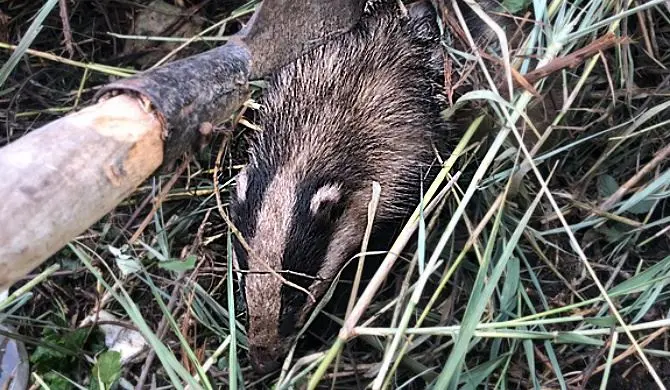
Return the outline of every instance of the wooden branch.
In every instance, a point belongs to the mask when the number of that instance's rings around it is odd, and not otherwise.
[[[363,12],[367,0],[321,0],[279,1],[265,0],[257,10],[247,28],[240,32],[240,36],[249,49],[254,55],[251,74],[252,79],[259,78],[292,61],[303,53],[316,47],[336,36],[350,30],[359,20]]]
[[[542,67],[522,75],[517,71],[512,68],[513,83],[516,88],[521,88],[531,93],[536,97],[540,96],[533,85],[542,79],[555,73],[567,68],[576,68],[588,59],[597,54],[617,45],[629,43],[630,39],[626,37],[618,37],[613,33],[608,33],[588,45],[565,56],[557,57]],[[485,58],[492,61],[498,66],[502,66],[501,60],[482,52],[481,55]],[[505,82],[497,82],[502,94],[506,91]]]
[[[573,52],[568,55],[561,57],[557,57],[542,67],[527,73],[523,76],[531,85],[542,79],[554,73],[567,68],[575,68],[588,59],[598,53],[606,50],[616,45],[629,43],[630,39],[626,37],[619,38],[615,34],[610,32],[586,46]]]
[[[0,150],[0,166],[3,176],[0,186],[0,258],[0,289],[4,289],[33,269],[110,211],[156,170],[163,160],[163,125],[145,100],[121,95],[69,115],[31,132]]]
[[[347,31],[359,20],[363,12],[365,0],[305,0],[289,2],[281,0],[264,0],[243,30],[229,40],[225,45],[104,86],[98,93],[97,97],[103,97],[113,93],[122,93],[130,91],[146,96],[163,116],[167,124],[164,171],[171,170],[176,160],[202,145],[202,138],[199,130],[204,123],[217,123],[228,119],[248,96],[248,80],[261,78],[306,52]]]
[[[638,171],[628,180],[622,185],[611,195],[604,201],[600,204],[599,209],[603,211],[606,211],[610,209],[617,203],[645,176],[651,173],[656,167],[670,158],[670,144],[665,146],[657,152],[652,160],[646,164],[643,168]]]

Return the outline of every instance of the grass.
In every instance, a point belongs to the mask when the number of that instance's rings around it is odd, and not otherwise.
[[[14,287],[0,304],[1,322],[12,325],[34,359],[31,378],[37,387],[70,388],[152,386],[159,388],[399,388],[465,388],[648,389],[670,384],[669,343],[670,219],[670,145],[668,101],[670,94],[670,11],[662,0],[635,2],[623,0],[509,2],[503,4],[517,10],[515,23],[523,24],[522,33],[510,26],[501,43],[500,33],[476,45],[486,50],[478,57],[457,13],[441,21],[446,28],[444,46],[452,73],[444,88],[451,103],[443,115],[461,125],[454,154],[445,157],[441,172],[394,243],[374,277],[361,284],[360,293],[346,312],[332,312],[325,302],[278,375],[259,376],[250,370],[244,326],[229,254],[229,232],[223,217],[234,175],[245,162],[244,135],[255,128],[255,101],[249,101],[233,120],[219,125],[212,144],[173,174],[151,178],[114,211]],[[11,21],[0,26],[1,81],[2,145],[81,105],[111,77],[124,77],[142,69],[135,56],[122,53],[123,42],[147,35],[128,32],[133,17],[149,5],[146,1],[67,2],[76,50],[71,57],[64,48],[55,2],[0,1]],[[234,33],[253,10],[253,4],[221,4],[200,9],[205,27],[195,39],[171,39],[162,31],[146,39],[159,54],[158,64],[209,48]],[[103,310],[116,316],[120,324],[141,334],[151,348],[136,360],[120,365],[96,336],[95,327],[80,327],[83,318]],[[556,69],[529,87],[518,86],[517,75],[552,66],[609,33],[632,40],[590,53],[574,66]],[[152,213],[151,199],[164,199]],[[63,359],[74,362],[71,369],[57,363]],[[333,287],[325,298],[338,298]],[[328,318],[329,328],[317,328]]]

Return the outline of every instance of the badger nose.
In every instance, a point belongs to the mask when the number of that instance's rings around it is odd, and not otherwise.
[[[276,370],[281,366],[281,363],[278,355],[275,350],[267,347],[250,345],[249,350],[249,355],[251,364],[254,371],[260,374],[266,374]]]

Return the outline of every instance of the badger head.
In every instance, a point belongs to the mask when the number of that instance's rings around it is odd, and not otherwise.
[[[235,262],[242,271],[241,285],[247,311],[247,330],[251,363],[256,371],[267,372],[276,369],[292,344],[298,331],[345,261],[358,251],[366,224],[365,215],[365,191],[358,191],[340,177],[322,172],[305,177],[294,171],[277,172],[273,177],[267,177],[265,168],[251,164],[237,176],[237,190],[230,207],[232,220],[241,235],[233,240]]]
[[[357,29],[322,45],[281,69],[272,77],[262,99],[260,115],[261,129],[251,141],[249,165],[237,176],[237,187],[230,204],[231,218],[244,242],[234,236],[234,257],[241,271],[241,290],[246,302],[249,354],[253,367],[261,373],[276,369],[318,300],[347,261],[359,251],[367,223],[367,212],[373,181],[380,182],[382,191],[374,226],[383,228],[413,210],[419,199],[419,186],[427,167],[434,162],[432,142],[444,134],[445,127],[440,115],[441,103],[437,97],[443,70],[439,39],[424,27],[435,23],[432,17],[412,16],[402,22],[395,12],[378,12]]]

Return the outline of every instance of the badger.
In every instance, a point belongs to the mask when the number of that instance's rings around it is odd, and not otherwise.
[[[368,221],[367,212],[374,181],[382,187],[374,226],[377,232],[401,224],[420,202],[420,185],[431,182],[439,168],[439,156],[448,154],[451,126],[440,117],[446,103],[442,93],[444,66],[439,30],[434,9],[430,4],[412,5],[407,14],[394,0],[368,2],[362,19],[353,30],[318,47],[271,75],[262,97],[258,123],[261,129],[250,138],[249,163],[238,173],[229,208],[231,219],[241,239],[233,237],[233,259],[241,271],[240,286],[246,308],[250,363],[257,372],[266,373],[277,369],[315,305],[347,261],[359,252]]]

